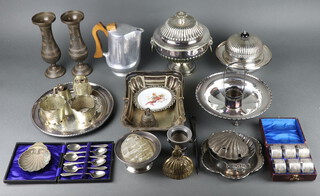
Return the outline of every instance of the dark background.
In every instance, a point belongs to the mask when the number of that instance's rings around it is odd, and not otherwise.
[[[273,58],[269,64],[253,74],[268,84],[273,94],[273,101],[269,110],[261,116],[266,117],[295,117],[299,118],[316,166],[320,165],[319,131],[320,113],[319,93],[320,76],[320,57],[319,53],[320,39],[320,2],[315,0],[304,1],[294,0],[271,1],[257,0],[206,0],[202,1],[168,0],[157,1],[137,0],[97,1],[74,0],[38,1],[34,0],[8,1],[0,0],[0,106],[1,110],[0,121],[0,176],[4,176],[11,154],[16,142],[65,142],[113,140],[115,141],[129,131],[120,122],[123,106],[123,98],[125,94],[125,80],[112,74],[104,59],[93,59],[94,43],[90,30],[99,20],[105,24],[113,22],[124,23],[143,28],[140,70],[144,71],[157,70],[166,70],[166,61],[155,52],[151,53],[149,42],[155,28],[161,25],[177,11],[184,10],[208,27],[214,40],[213,48],[233,34],[245,30],[258,36],[272,50]],[[164,160],[171,155],[164,131],[156,134],[162,142],[163,150],[150,172],[139,175],[129,174],[122,163],[116,159],[114,164],[113,183],[79,184],[15,185],[0,184],[0,195],[155,195],[300,195],[318,195],[320,188],[319,180],[311,182],[272,182],[266,165],[258,172],[238,181],[226,179],[219,175],[206,172],[202,166],[199,175],[194,174],[188,178],[180,181],[170,179],[164,176],[161,170]],[[45,92],[57,84],[72,81],[71,70],[74,64],[68,55],[69,38],[67,26],[60,21],[60,14],[71,9],[84,11],[85,18],[81,23],[81,31],[83,38],[89,49],[89,56],[86,61],[94,68],[93,72],[89,77],[89,81],[102,85],[111,92],[115,100],[115,106],[112,116],[101,129],[82,136],[71,138],[57,138],[46,135],[36,129],[31,120],[31,109],[34,102]],[[204,111],[196,101],[194,93],[196,85],[205,77],[214,73],[223,71],[225,67],[221,65],[213,53],[208,52],[197,61],[197,71],[185,80],[185,113],[196,115],[199,144],[213,132],[230,129],[255,137],[261,141],[257,118],[243,122],[239,127],[234,127],[231,122],[213,117]],[[57,18],[52,27],[55,39],[61,50],[62,56],[59,62],[67,68],[67,73],[59,79],[46,79],[43,73],[48,66],[41,58],[41,38],[39,28],[31,23],[31,16],[42,11],[53,11]],[[101,38],[106,52],[106,38]]]

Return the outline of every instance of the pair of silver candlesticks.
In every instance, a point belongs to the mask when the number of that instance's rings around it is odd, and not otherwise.
[[[38,25],[40,29],[42,37],[42,44],[41,55],[44,61],[51,64],[45,71],[45,76],[49,78],[57,78],[63,76],[67,70],[62,66],[56,64],[61,56],[61,52],[53,36],[52,29],[52,24],[56,18],[55,14],[52,12],[41,12],[34,15],[32,19],[33,24]],[[92,68],[88,65],[82,62],[87,58],[88,54],[88,50],[82,38],[80,30],[80,23],[84,18],[83,12],[74,10],[71,10],[66,12],[61,15],[61,20],[63,23],[68,25],[70,38],[69,52],[70,57],[78,63],[73,67],[72,72],[73,75],[83,75],[87,76],[92,72]]]

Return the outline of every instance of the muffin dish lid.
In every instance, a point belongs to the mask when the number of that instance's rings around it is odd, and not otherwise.
[[[171,41],[172,42],[188,42],[192,41],[196,42],[202,39],[204,32],[204,26],[197,21],[196,21],[194,17],[190,15],[183,11],[179,11],[173,16],[168,19],[165,23],[165,24],[160,27],[160,31],[159,32],[162,40],[168,43]]]
[[[227,53],[232,57],[242,59],[254,59],[260,56],[262,52],[263,46],[263,44],[261,40],[256,36],[248,33],[249,32],[244,31],[244,32],[236,34],[234,34],[227,39],[225,47],[226,53]]]

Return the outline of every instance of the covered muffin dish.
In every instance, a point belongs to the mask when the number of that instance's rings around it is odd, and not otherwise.
[[[216,51],[216,55],[220,62],[225,65],[235,69],[243,69],[249,72],[251,72],[259,69],[263,66],[269,63],[272,57],[272,54],[268,47],[264,44],[262,42],[258,37],[245,31],[244,32],[231,35],[227,40],[218,45]]]
[[[194,17],[189,15],[183,11],[179,11],[175,15],[171,17],[161,26],[156,29],[151,39],[151,46],[163,57],[169,60],[170,62],[168,66],[170,70],[177,71],[181,73],[185,76],[189,75],[195,70],[195,64],[191,62],[197,58],[204,54],[207,50],[212,44],[212,38],[209,31],[207,27],[197,21]]]

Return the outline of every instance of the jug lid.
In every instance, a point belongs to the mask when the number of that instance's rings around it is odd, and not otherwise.
[[[131,25],[119,23],[116,23],[116,29],[107,31],[113,36],[118,37],[122,37],[133,32],[138,32],[142,33],[144,30],[141,28],[131,26]]]

